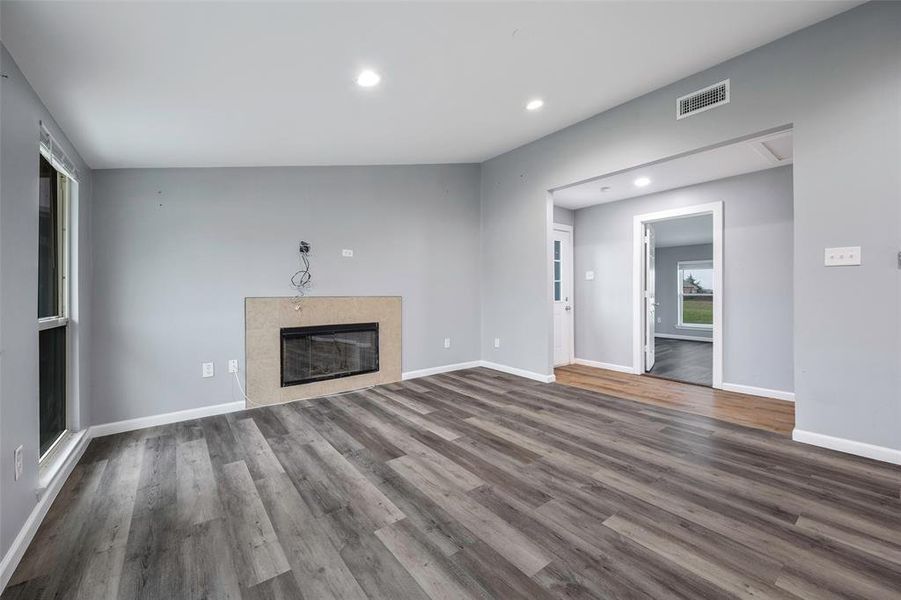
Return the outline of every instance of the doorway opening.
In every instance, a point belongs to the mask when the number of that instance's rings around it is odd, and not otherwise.
[[[633,361],[637,373],[699,385],[722,388],[722,284],[723,278],[722,257],[723,239],[722,202],[705,204],[634,216],[635,236],[633,278],[637,289],[634,295],[633,339],[639,339]]]

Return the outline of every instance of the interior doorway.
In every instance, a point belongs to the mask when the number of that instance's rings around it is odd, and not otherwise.
[[[713,368],[714,358],[713,346],[717,324],[714,319],[715,300],[720,291],[715,281],[714,220],[712,212],[643,222],[643,241],[644,291],[639,309],[644,312],[644,356],[643,373],[647,375],[710,387],[714,384]]]
[[[572,364],[574,357],[574,332],[572,295],[573,291],[573,249],[572,245],[573,233],[573,226],[562,224],[553,224],[552,251],[554,348],[554,367]]]
[[[554,223],[570,223],[574,240],[570,300],[575,346],[571,365],[562,367],[566,337],[555,335],[548,340],[558,382],[644,401],[658,400],[669,406],[704,407],[706,415],[723,417],[720,408],[730,403],[756,424],[764,426],[771,417],[769,407],[776,407],[785,427],[791,426],[793,390],[793,135],[787,126],[549,190],[548,262],[553,258]],[[687,228],[697,216],[707,218],[706,239],[682,238],[681,245],[709,245],[711,252],[672,257],[669,227]],[[550,281],[554,320],[562,322],[554,282]],[[653,243],[650,263],[646,246],[648,236]]]

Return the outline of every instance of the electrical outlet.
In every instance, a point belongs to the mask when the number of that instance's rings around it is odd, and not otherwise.
[[[594,271],[586,271],[585,274],[585,279],[588,280],[594,280],[595,276],[595,275]]]
[[[207,362],[202,364],[202,377],[205,378],[214,377],[214,362]]]
[[[494,338],[494,348],[500,348],[500,339],[501,338],[498,337]]]
[[[451,347],[451,338],[447,337],[445,338],[444,339],[444,348],[447,349]]]
[[[232,359],[228,361],[228,372],[231,373],[237,373],[238,371],[238,360],[236,359]]]
[[[355,252],[351,249],[342,249],[342,256],[345,257],[353,257]]]
[[[662,323],[662,319],[663,318],[659,317],[658,316],[657,321],[658,324]]]
[[[18,481],[22,477],[23,473],[23,446],[21,445],[16,448],[14,452],[15,470],[15,480]]]

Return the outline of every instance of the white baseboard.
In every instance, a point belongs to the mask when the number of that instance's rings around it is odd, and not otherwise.
[[[757,387],[738,384],[727,383],[723,382],[721,389],[727,391],[786,401],[791,402],[795,402],[795,394],[791,392]]]
[[[530,371],[487,361],[480,361],[480,366],[487,368],[545,383],[551,383],[555,381],[555,377],[553,374],[549,375],[545,375]]]
[[[402,380],[406,380],[449,372],[477,367],[481,365],[481,361],[470,361],[467,362],[445,365],[429,368],[410,371],[402,373]]]
[[[574,360],[574,364],[591,367],[608,370],[632,374],[634,373],[633,367],[628,366],[585,359],[577,358]]]
[[[655,333],[655,338],[672,339],[679,340],[694,341],[707,342],[712,343],[713,339],[709,337],[702,337],[685,335],[673,334],[663,334]]]
[[[234,402],[191,409],[114,422],[91,426],[90,431],[92,437],[98,437],[184,421],[205,417],[229,413],[245,409],[245,401]]]
[[[834,450],[889,463],[901,465],[901,450],[825,435],[798,429],[794,429],[792,435],[794,441]]]
[[[37,503],[4,556],[0,562],[0,591],[4,590],[61,488],[84,453],[91,438],[90,430],[84,430],[77,433],[80,437],[64,461],[43,490]]]

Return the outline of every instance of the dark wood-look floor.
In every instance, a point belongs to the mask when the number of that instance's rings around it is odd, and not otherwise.
[[[794,403],[790,402],[725,391],[646,376],[630,374],[579,365],[571,365],[554,369],[557,383],[589,390],[604,394],[718,419],[740,425],[790,435],[794,427]]]
[[[648,375],[699,385],[712,386],[713,382],[712,371],[712,343],[686,340],[680,340],[664,338],[655,338],[655,363]]]
[[[809,598],[898,599],[901,588],[901,469],[792,442],[783,436],[557,384],[539,384],[481,368],[403,382],[356,393],[219,416],[95,439],[61,491],[2,599],[61,598],[367,598],[404,599],[527,598]]]

